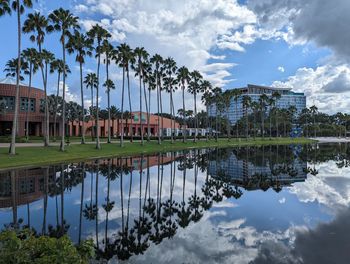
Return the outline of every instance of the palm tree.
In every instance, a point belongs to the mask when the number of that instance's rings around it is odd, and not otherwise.
[[[215,104],[215,137],[217,143],[218,139],[218,118],[219,114],[220,114],[218,110],[219,110],[220,106],[219,105],[221,104],[222,100],[222,89],[218,87],[215,87],[213,90],[213,100]]]
[[[129,101],[129,105],[130,113],[131,115],[131,110],[130,91],[130,87],[129,70],[129,66],[134,60],[133,52],[129,45],[128,45],[124,43],[117,47],[117,54],[114,58],[119,65],[123,70],[123,74],[122,95],[122,104],[121,111],[122,115],[121,118],[123,123],[124,117],[124,101],[125,81],[125,73],[128,83]],[[122,124],[122,131],[120,139],[120,146],[123,147],[124,145],[124,124]],[[131,131],[132,129],[132,117],[131,119]],[[132,130],[131,132],[131,142],[132,140]]]
[[[278,114],[278,109],[276,109],[276,104],[277,106],[278,101],[281,97],[281,95],[278,91],[274,91],[272,94],[272,98],[274,99],[274,104],[276,119],[276,137],[278,137],[279,133]]]
[[[150,60],[150,61],[154,66],[154,73],[156,85],[157,95],[157,104],[158,124],[158,144],[161,144],[163,136],[163,120],[162,109],[161,94],[162,86],[161,88],[162,69],[161,65],[163,64],[163,59],[159,54],[155,54]]]
[[[10,1],[8,0],[0,0],[0,17],[6,14],[11,14],[11,12]]]
[[[53,137],[53,141],[56,141],[56,128],[57,116],[58,106],[59,100],[58,102],[59,96],[59,91],[61,76],[63,73],[63,60],[57,59],[55,59],[50,65],[50,73],[54,73],[56,70],[58,74],[57,77],[57,90],[55,99],[54,112],[54,126]],[[67,64],[65,66],[66,75],[71,72]]]
[[[44,146],[47,147],[49,146],[49,123],[50,119],[49,108],[47,93],[47,88],[48,70],[49,66],[54,60],[54,55],[50,52],[44,49],[39,53],[38,59],[39,58],[38,62],[39,66],[42,70],[42,75],[44,87],[45,99],[45,123],[46,121],[45,130],[45,137]]]
[[[71,30],[76,30],[80,28],[78,21],[78,17],[75,17],[69,10],[65,10],[62,8],[53,11],[49,16],[49,20],[50,24],[47,28],[47,31],[50,32],[57,31],[61,33],[60,40],[62,47],[62,55],[63,65],[66,65],[66,38],[69,38],[71,35]],[[62,118],[61,135],[60,152],[65,150],[65,107],[66,101],[65,103],[66,85],[66,67],[63,67],[63,85]]]
[[[17,34],[18,34],[17,38],[18,42],[17,59],[17,65],[16,84],[15,105],[13,121],[12,128],[11,142],[9,152],[12,156],[16,154],[15,148],[17,128],[18,111],[19,105],[19,95],[20,77],[21,61],[22,63],[21,56],[21,14],[23,14],[25,10],[25,7],[32,8],[32,0],[13,0],[9,1],[3,0],[0,6],[0,15],[11,12],[9,9],[9,3],[11,3],[12,8],[17,14]]]
[[[147,59],[149,55],[147,51],[142,47],[138,47],[134,49],[134,53],[136,58],[137,64],[137,66],[133,67],[136,72],[136,75],[140,76],[139,77],[139,92],[140,106],[139,117],[140,127],[141,145],[144,145],[143,131],[142,120],[142,80],[144,80],[145,79],[143,66],[144,68],[144,63]]]
[[[256,138],[256,114],[257,112],[260,108],[260,104],[258,102],[254,101],[250,103],[252,104],[250,105],[252,110],[253,110],[254,122],[253,120],[254,126],[253,124],[254,130],[254,141]]]
[[[264,125],[266,109],[266,103],[268,99],[268,96],[264,93],[259,97],[259,101],[261,113],[261,125],[262,123],[261,129],[262,137],[264,140],[265,132],[265,125]]]
[[[314,105],[310,107],[310,113],[312,114],[313,118],[314,136],[316,139],[316,115],[318,112],[318,108]]]
[[[99,101],[98,103],[99,98],[100,68],[102,49],[102,42],[107,39],[111,37],[110,33],[105,29],[99,25],[95,24],[87,33],[87,35],[92,39],[96,39],[97,45],[95,49],[97,60],[98,58],[97,67],[97,77],[96,98],[96,121],[95,119],[96,127],[96,149],[101,149],[99,133],[100,135],[99,126],[99,106],[98,108]]]
[[[248,140],[249,121],[248,116],[249,118],[249,113],[248,113],[250,105],[252,101],[250,96],[246,95],[245,94],[242,98],[242,100],[243,108],[245,109],[246,121],[246,140]]]
[[[38,68],[37,58],[38,56],[36,49],[32,48],[28,48],[22,52],[22,56],[24,59],[29,65],[29,85],[27,97],[26,116],[26,140],[28,143],[29,137],[29,120],[28,122],[29,117],[29,113],[30,109],[29,110],[31,92],[32,84],[32,76],[37,72]]]
[[[269,107],[269,137],[271,141],[272,138],[272,120],[273,106],[275,102],[274,98],[272,96],[268,98],[267,103]]]
[[[189,84],[188,91],[189,93],[193,94],[194,98],[194,113],[196,121],[195,124],[195,129],[194,142],[198,141],[197,140],[198,125],[197,106],[197,92],[198,94],[201,90],[200,83],[202,79],[202,75],[197,71],[196,70],[190,73],[191,80]]]
[[[234,96],[233,91],[235,90],[226,90],[223,94],[223,102],[225,109],[226,114],[227,132],[228,139],[230,142],[231,137],[231,133],[230,128],[231,126],[229,118],[229,110],[233,96]]]
[[[91,57],[92,53],[92,48],[93,50],[92,43],[93,41],[84,34],[83,34],[76,30],[73,35],[69,38],[67,45],[67,47],[68,53],[72,53],[75,52],[76,56],[75,61],[79,63],[80,77],[81,106],[83,111],[81,113],[81,117],[80,119],[82,123],[81,132],[81,144],[85,144],[85,131],[84,104],[83,81],[83,65],[85,62],[85,57],[87,56]]]
[[[182,99],[183,107],[182,109],[183,113],[183,117],[184,123],[182,132],[183,136],[183,142],[186,142],[186,127],[187,127],[186,123],[186,119],[185,115],[186,111],[185,102],[185,93],[186,87],[188,84],[190,80],[189,71],[184,65],[183,67],[179,68],[177,72],[177,78],[179,83],[181,83],[182,95]]]
[[[112,105],[109,110],[110,112],[110,117],[112,121],[113,125],[114,124],[114,120],[117,120],[117,135],[119,135],[119,121],[121,113],[120,110],[113,105]],[[114,129],[113,130],[114,132]]]
[[[204,101],[204,103],[206,107],[206,141],[210,140],[209,139],[208,137],[209,135],[209,107],[211,103],[212,95],[212,90],[213,88],[210,82],[206,80],[204,80],[201,84],[201,91],[203,92],[202,101]]]
[[[115,89],[115,85],[113,81],[109,79],[102,85],[106,88],[107,95],[107,99],[108,107],[107,105],[108,115],[108,143],[111,143],[111,138],[110,123],[111,117],[110,100],[110,91]]]
[[[148,57],[146,62],[144,62],[143,73],[144,78],[143,81],[144,87],[145,101],[147,112],[147,140],[149,143],[151,134],[150,121],[150,117],[151,97],[151,91],[156,89],[156,80],[152,71],[152,67],[150,62],[148,61]],[[146,82],[148,85],[148,101],[147,99],[145,85]]]
[[[233,93],[233,97],[235,104],[236,121],[235,123],[236,127],[236,138],[238,141],[238,134],[239,136],[238,127],[238,101],[241,97],[242,93],[242,91],[238,89],[235,89],[231,92]]]
[[[94,103],[93,105],[94,99],[94,97],[93,90],[97,88],[98,82],[97,77],[95,73],[91,73],[87,74],[84,80],[84,83],[89,90],[90,87],[91,95],[91,108],[89,109],[93,110],[94,108]],[[94,137],[95,133],[95,127],[93,127],[92,130],[92,137]],[[90,116],[93,117],[94,117],[95,114],[91,112],[90,111]]]
[[[173,128],[174,121],[173,119],[175,115],[175,111],[173,97],[173,93],[176,89],[176,85],[177,83],[175,78],[174,75],[176,73],[177,69],[176,63],[173,58],[169,57],[168,58],[164,60],[163,68],[165,73],[164,78],[164,84],[166,87],[170,95],[170,105],[171,125],[171,143],[174,143],[175,128]]]
[[[111,45],[107,39],[104,39],[102,43],[101,52],[104,53],[105,57],[103,61],[105,63],[106,67],[106,83],[109,79],[110,81],[109,74],[109,66],[111,62],[111,59],[116,56],[116,51],[112,45]],[[113,88],[107,89],[108,103],[108,131],[108,136],[107,143],[111,143],[111,136],[110,123],[111,119],[110,102],[110,89],[115,89],[115,85]]]

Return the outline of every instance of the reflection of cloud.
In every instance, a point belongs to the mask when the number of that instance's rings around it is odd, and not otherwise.
[[[339,169],[333,161],[328,162],[320,164],[316,168],[320,173],[316,176],[309,176],[306,181],[302,184],[296,184],[289,188],[290,192],[296,194],[299,200],[304,203],[313,202],[317,201],[319,203],[326,206],[329,210],[333,211],[344,207],[345,206],[349,206],[350,202],[350,177],[346,175],[350,175],[350,168],[345,168]]]
[[[284,204],[286,202],[286,198],[284,197],[280,199],[279,198],[279,202],[280,204]]]

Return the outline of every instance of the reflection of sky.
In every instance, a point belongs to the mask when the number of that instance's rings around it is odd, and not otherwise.
[[[214,205],[209,211],[205,212],[199,223],[191,223],[186,229],[178,228],[177,233],[172,239],[166,239],[159,245],[151,244],[149,249],[142,255],[130,257],[129,263],[278,263],[302,263],[301,258],[307,263],[343,263],[348,251],[341,251],[345,247],[350,248],[348,236],[350,225],[348,221],[350,217],[350,168],[339,169],[333,161],[315,165],[319,172],[317,176],[309,175],[304,183],[296,183],[278,193],[270,189],[266,191],[243,191],[243,195],[238,199],[231,198]],[[78,235],[80,206],[81,183],[70,191],[64,193],[65,218],[70,225],[69,234],[76,242]],[[115,234],[120,228],[122,216],[120,194],[120,178],[110,183],[110,198],[116,203],[109,215],[109,235]],[[98,219],[99,239],[103,240],[106,214],[102,207],[106,200],[107,190],[107,179],[100,174],[98,199],[99,209]],[[140,176],[139,171],[134,171],[132,177],[132,186],[130,194],[130,223],[139,216]],[[31,224],[40,232],[43,220],[43,199],[30,204]],[[95,175],[88,173],[84,183],[84,203],[89,205],[91,196],[95,203]],[[183,172],[176,170],[174,184],[173,200],[182,202]],[[162,198],[164,202],[170,196],[170,173],[171,165],[164,165]],[[47,223],[56,226],[56,197],[48,197]],[[124,214],[126,216],[131,175],[124,175],[122,183]],[[186,176],[185,200],[194,193],[194,169],[189,169]],[[83,237],[91,237],[95,239],[95,221],[89,221],[83,218]],[[157,197],[157,166],[150,168],[151,197]],[[11,222],[13,213],[9,210],[1,210],[0,225]],[[206,173],[198,172],[197,194],[201,196],[201,186],[205,183]],[[27,205],[18,207],[18,217],[27,222]],[[324,251],[318,249],[326,244],[328,254],[337,254],[338,260],[332,262]],[[143,200],[147,177],[147,170],[143,170],[141,196]],[[61,196],[57,196],[58,210],[58,218],[60,219]],[[89,191],[93,183],[93,192]]]

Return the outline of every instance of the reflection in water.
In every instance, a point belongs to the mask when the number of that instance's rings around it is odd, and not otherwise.
[[[87,238],[93,238],[96,246],[97,259],[104,260],[117,259],[124,260],[131,259],[137,262],[139,258],[147,261],[147,256],[157,252],[157,248],[166,250],[167,245],[164,241],[174,237],[173,244],[187,230],[191,233],[192,226],[204,224],[208,221],[210,214],[214,215],[213,221],[219,221],[220,205],[224,208],[226,204],[241,201],[242,205],[261,190],[265,192],[266,202],[273,204],[277,196],[286,187],[293,189],[294,182],[304,182],[308,177],[317,177],[319,164],[332,160],[340,168],[349,166],[347,145],[322,145],[318,146],[270,146],[227,149],[218,149],[196,150],[147,156],[108,159],[21,170],[14,170],[0,173],[0,224],[5,227],[30,227],[38,233],[58,237],[66,233],[77,243]],[[318,241],[310,238],[318,234],[321,239],[323,231],[332,229],[332,223],[317,227],[314,231],[296,231],[295,243],[290,251],[286,245],[280,247],[266,243],[260,245],[255,257],[254,263],[280,263],[279,258],[284,255],[290,261],[284,263],[303,263],[303,259],[315,263],[317,262],[305,253],[305,247],[316,247]],[[218,222],[221,232],[226,231],[222,236],[228,236],[227,229]],[[242,212],[244,218],[249,219],[251,212]],[[261,217],[261,222],[251,223],[258,228],[263,222]],[[225,222],[236,217],[226,215]],[[277,254],[277,248],[282,248],[284,253]],[[253,205],[254,210],[259,210],[259,204]],[[240,228],[245,219],[235,229],[235,233]],[[285,197],[278,202],[284,203]],[[337,241],[330,239],[330,243]]]

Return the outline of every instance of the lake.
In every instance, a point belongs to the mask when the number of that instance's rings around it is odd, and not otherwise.
[[[349,157],[350,149],[347,144],[316,144],[304,146],[294,145],[194,150],[119,158],[104,159],[0,172],[0,225],[2,229],[13,227],[17,228],[30,227],[39,233],[58,237],[66,232],[75,243],[90,238],[94,240],[98,261],[113,263],[328,263],[349,263],[350,253],[350,162]]]

